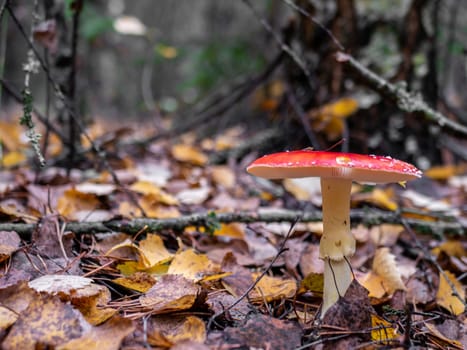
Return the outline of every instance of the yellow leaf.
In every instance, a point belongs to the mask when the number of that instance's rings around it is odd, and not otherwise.
[[[179,275],[194,281],[200,281],[215,275],[220,274],[220,266],[210,261],[206,255],[195,253],[191,248],[182,252],[178,252],[174,257],[168,269],[168,274]],[[223,276],[219,275],[221,279]]]
[[[175,47],[163,44],[158,44],[156,47],[156,51],[158,54],[166,59],[172,59],[178,56],[178,51]]]
[[[380,299],[381,298],[386,294],[386,290],[383,285],[383,278],[375,273],[371,271],[369,272],[363,276],[358,278],[359,283],[369,291],[369,297],[374,298]]]
[[[221,224],[219,229],[214,231],[214,235],[217,236],[224,236],[244,240],[245,238],[244,226],[238,223],[231,223],[229,224]]]
[[[125,262],[117,265],[117,269],[119,270],[122,275],[127,276],[125,277],[131,276],[136,273],[141,271],[142,268],[140,263],[136,261],[127,261]]]
[[[134,290],[143,293],[147,292],[156,282],[156,280],[152,276],[147,273],[141,272],[136,272],[127,277],[120,277],[113,280],[113,282],[126,288]]]
[[[309,291],[316,293],[322,293],[324,284],[323,275],[322,273],[312,273],[314,272],[310,273],[303,279],[301,283],[301,287],[302,287]]]
[[[27,158],[25,154],[23,152],[17,151],[12,151],[5,154],[2,159],[2,163],[3,167],[7,168],[11,168],[19,165],[25,162]]]
[[[160,203],[168,205],[177,205],[178,201],[176,198],[162,190],[157,186],[153,183],[148,181],[138,181],[131,185],[130,189],[136,192],[146,195],[150,196],[151,199]]]
[[[250,297],[252,301],[265,301],[270,302],[275,300],[279,300],[287,298],[291,298],[295,296],[297,289],[297,285],[295,280],[289,279],[283,279],[266,275],[262,277],[260,281],[256,285],[252,292],[250,293]],[[253,273],[251,277],[255,280],[261,273]]]
[[[353,114],[358,108],[358,103],[356,99],[350,98],[342,98],[334,102],[326,105],[321,108],[322,115],[331,115],[336,118],[345,118]]]
[[[172,156],[177,160],[181,162],[184,162],[200,166],[206,164],[208,160],[207,156],[199,150],[193,146],[188,145],[184,144],[176,144],[172,146],[171,151]]]
[[[399,334],[397,334],[396,328],[389,322],[375,314],[372,314],[371,317],[372,326],[371,337],[373,341],[379,343],[377,344],[383,345],[390,342],[390,341],[399,337]]]
[[[462,258],[467,256],[467,254],[466,250],[462,244],[457,240],[449,240],[444,242],[437,247],[433,249],[432,248],[432,252],[435,256],[439,256],[440,252],[445,252],[447,255],[459,258]]]
[[[148,234],[146,238],[139,242],[139,250],[141,257],[141,259],[146,268],[150,268],[156,265],[164,264],[168,262],[173,258],[173,254],[166,249],[162,240],[159,235],[153,234]]]
[[[87,193],[83,193],[73,188],[66,191],[64,193],[58,200],[57,205],[57,209],[60,214],[70,219],[76,219],[78,216],[78,212],[91,214],[95,210],[101,205],[96,195]]]
[[[394,196],[393,190],[390,187],[384,190],[380,188],[374,188],[371,192],[357,193],[352,196],[352,200],[355,202],[369,202],[374,204],[380,207],[393,211],[397,210],[398,206],[396,202],[392,199]]]
[[[465,164],[456,165],[452,165],[436,166],[424,171],[424,175],[432,179],[437,180],[446,180],[454,176],[462,174],[466,171],[467,171],[467,164],[463,163]]]
[[[344,124],[343,120],[353,114],[358,108],[358,102],[352,98],[343,98],[325,105],[316,110],[311,111],[310,115],[313,121],[313,128],[318,131],[324,131],[329,140],[334,140],[342,135],[344,128]]]
[[[438,304],[449,311],[453,314],[457,316],[463,313],[465,309],[465,306],[462,301],[466,301],[465,300],[465,293],[463,285],[459,282],[451,272],[445,270],[444,273],[440,273],[439,278],[440,278],[438,291],[437,293],[436,300]],[[462,300],[455,296],[449,282],[452,284],[455,289]]]
[[[3,339],[2,345],[2,349],[8,350],[19,349],[35,349],[40,348],[44,343],[52,349],[70,339],[79,337],[82,333],[82,325],[77,311],[70,305],[62,302],[56,297],[52,297],[47,295],[38,296],[32,300],[26,310],[20,314],[18,320],[12,326],[9,331],[7,336]]]
[[[406,289],[401,277],[401,274],[397,265],[394,255],[390,253],[389,248],[385,247],[383,248],[379,248],[375,253],[372,268],[375,273],[382,277],[383,284],[389,295],[398,290],[406,290]]]
[[[235,184],[235,175],[231,168],[227,166],[214,166],[210,168],[212,178],[215,183],[224,187],[228,189],[233,187]]]
[[[4,145],[7,150],[12,151],[16,151],[20,149],[24,144],[21,140],[22,127],[20,125],[17,121],[4,121],[0,120],[0,144]]]

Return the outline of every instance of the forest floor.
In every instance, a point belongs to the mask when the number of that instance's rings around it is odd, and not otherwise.
[[[319,242],[323,229],[321,220],[319,179],[269,181],[246,174],[245,167],[259,155],[253,151],[237,160],[227,154],[246,141],[245,130],[236,126],[213,138],[198,139],[194,134],[187,133],[176,139],[159,139],[141,147],[131,141],[146,138],[154,131],[139,127],[111,130],[105,122],[97,122],[87,131],[93,142],[106,152],[107,164],[91,152],[86,155],[87,161],[72,169],[51,166],[40,172],[32,168],[27,158],[30,153],[17,124],[1,121],[0,134],[5,146],[0,174],[0,339],[2,349],[224,349],[413,348],[458,349],[467,348],[467,321],[465,309],[465,289],[467,278],[466,216],[467,180],[464,167],[441,167],[430,169],[423,178],[407,183],[406,189],[398,185],[373,186],[354,184],[352,191],[352,232],[357,240],[357,251],[350,261],[356,281],[336,305],[331,324],[319,317],[323,286],[323,262],[319,258]],[[62,150],[60,143],[51,137],[48,158],[58,157]],[[213,164],[212,160],[221,152],[227,155],[227,164]],[[89,140],[83,138],[83,147],[89,149]]]

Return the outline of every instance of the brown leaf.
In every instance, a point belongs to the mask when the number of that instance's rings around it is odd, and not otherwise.
[[[349,330],[357,331],[371,328],[371,314],[374,313],[368,297],[368,291],[355,280],[353,280],[344,296],[340,297],[336,304],[330,307],[324,316],[323,321],[324,324],[343,328]],[[370,340],[370,334],[351,335],[341,340],[328,342],[325,348],[329,349],[342,348],[351,348],[362,342]]]
[[[147,293],[139,298],[139,301],[142,306],[153,314],[160,314],[189,309],[193,306],[197,298],[201,291],[201,288],[193,282],[179,275],[163,275],[158,281]]]
[[[86,278],[80,276],[64,275],[46,275],[29,282],[29,286],[33,289],[39,292],[51,295],[58,295],[63,302],[71,302],[83,315],[88,322],[93,325],[97,325],[102,323],[108,319],[116,313],[115,309],[106,308],[102,307],[107,304],[110,299],[110,292],[105,286],[94,284],[92,279]]]
[[[0,332],[4,332],[12,325],[17,321],[18,317],[19,317],[17,313],[6,307],[2,306],[0,306]]]
[[[143,293],[147,292],[156,282],[156,281],[152,276],[147,273],[143,272],[136,272],[126,277],[120,277],[113,280],[113,282],[126,288],[134,290]]]
[[[236,349],[250,349],[255,348],[281,350],[293,350],[300,346],[301,342],[302,332],[300,328],[297,324],[277,319],[269,316],[261,315],[257,315],[249,319],[244,326],[238,327],[227,327],[222,333],[218,339],[209,339],[208,344],[213,345],[224,344],[225,348]]]
[[[41,296],[32,300],[27,309],[22,312],[19,317],[2,343],[2,348],[6,350],[11,349],[33,350],[38,348],[51,347],[55,347],[67,341],[80,337],[82,332],[85,321],[81,319],[78,312],[73,309],[70,305],[62,303],[57,297]]]
[[[121,344],[124,338],[132,332],[135,328],[131,320],[117,316],[115,316],[100,326],[92,328],[80,337],[67,342],[57,347],[57,350],[116,350],[120,349]]]
[[[153,316],[150,320],[148,328],[148,343],[154,346],[166,347],[168,342],[170,346],[183,341],[193,341],[199,343],[203,343],[206,338],[206,330],[204,321],[197,317],[193,316]]]
[[[60,223],[59,223],[57,215],[42,216],[40,223],[34,231],[32,235],[32,239],[35,244],[35,248],[46,257],[51,258],[55,258],[62,257],[67,258],[72,255],[72,250],[71,252],[72,244],[73,234],[69,232],[65,234],[61,231]]]
[[[12,231],[0,231],[0,262],[2,262],[7,259],[19,248],[21,241],[20,237],[19,236],[16,232]]]

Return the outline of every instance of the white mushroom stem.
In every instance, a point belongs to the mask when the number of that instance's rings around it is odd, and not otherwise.
[[[328,309],[338,300],[339,296],[343,296],[347,290],[352,280],[352,273],[348,262],[345,258],[352,256],[355,251],[355,240],[350,230],[350,197],[352,180],[339,178],[321,178],[321,186],[323,203],[322,207],[323,215],[323,234],[320,243],[320,258],[325,261],[324,278],[323,303],[321,314],[323,318]]]

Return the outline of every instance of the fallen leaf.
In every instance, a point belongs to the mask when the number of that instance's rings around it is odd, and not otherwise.
[[[49,346],[56,347],[72,339],[79,338],[82,334],[85,321],[80,318],[79,314],[71,305],[63,303],[57,297],[41,296],[32,300],[27,309],[20,314],[18,320],[14,323],[2,344],[2,349],[8,350],[13,349],[33,350],[41,347],[41,343]]]
[[[176,144],[171,147],[171,153],[173,157],[177,160],[181,162],[188,163],[199,166],[205,165],[208,161],[208,157],[203,153],[195,147],[185,144]]]
[[[12,168],[20,165],[26,161],[27,159],[26,155],[23,152],[19,151],[11,151],[7,153],[1,158],[1,163],[3,167],[8,168]]]
[[[171,205],[178,205],[178,201],[176,198],[162,190],[156,185],[152,182],[146,181],[138,181],[131,185],[130,189],[136,192],[146,195],[150,195],[153,200],[158,202],[162,204]]]
[[[70,295],[75,292],[79,290],[83,290],[89,288],[94,284],[92,279],[79,276],[61,275],[45,275],[33,280],[28,283],[29,287],[39,292],[44,292],[49,294],[56,295],[62,293],[66,295]],[[93,290],[92,294],[96,294],[97,292]]]
[[[205,322],[196,316],[154,316],[149,320],[148,331],[148,343],[153,346],[166,347],[168,343],[171,346],[177,343],[188,340],[200,343],[204,343],[206,336],[206,331]]]
[[[21,241],[20,237],[16,232],[12,231],[0,231],[0,263],[11,257],[12,254],[19,248]]]
[[[310,244],[306,246],[304,251],[300,259],[299,265],[303,275],[306,276],[312,273],[319,274],[324,274],[324,263],[322,259],[320,259],[319,248],[319,244]]]
[[[322,106],[308,113],[311,118],[314,130],[324,132],[329,140],[334,140],[341,136],[344,130],[344,124],[343,120],[356,112],[359,106],[358,101],[352,98],[342,98],[338,100]]]
[[[155,50],[159,55],[166,59],[172,59],[178,56],[178,51],[175,47],[159,43],[159,44],[156,45]]]
[[[354,279],[351,283],[344,296],[340,297],[337,302],[328,309],[323,318],[323,323],[327,325],[339,327],[340,329],[358,331],[371,328],[371,316],[374,312],[368,297],[368,291],[363,287]],[[370,334],[364,333],[349,336],[343,339],[332,340],[328,340],[327,344],[333,348],[340,349],[355,348],[357,344],[370,340]]]
[[[80,212],[85,215],[89,215],[95,210],[99,208],[100,202],[95,194],[83,193],[73,188],[64,192],[64,193],[58,200],[57,206],[57,210],[61,215],[70,219],[77,219],[78,214],[76,213]]]
[[[386,345],[384,344],[390,345],[391,340],[398,338],[400,336],[397,332],[397,329],[389,322],[379,316],[375,314],[371,314],[371,340],[381,345]]]
[[[116,190],[116,186],[112,184],[93,183],[91,182],[85,182],[83,183],[77,184],[75,187],[76,190],[82,193],[93,194],[99,196],[104,196],[109,195]]]
[[[401,274],[397,265],[394,255],[390,253],[389,248],[385,247],[383,248],[379,248],[375,253],[373,261],[372,270],[383,279],[383,284],[388,294],[392,294],[397,290],[406,290],[406,288],[403,281],[402,282]]]
[[[22,130],[20,123],[16,120],[7,121],[3,120],[0,120],[0,141],[5,147],[8,151],[18,151],[24,144],[21,138]]]
[[[439,278],[439,284],[438,291],[436,296],[436,300],[438,304],[456,316],[461,314],[464,312],[465,308],[463,301],[465,301],[465,293],[463,285],[459,282],[451,272],[445,270],[444,273],[440,273]],[[454,287],[456,292],[461,297],[462,301],[455,295],[454,296],[453,292],[451,285]]]
[[[169,275],[169,274],[161,277],[155,285],[147,292],[139,298],[140,305],[148,312],[152,314],[161,314],[190,309],[194,304],[202,289],[192,281],[185,278],[179,275]]]
[[[283,184],[285,189],[294,196],[297,200],[304,201],[310,201],[314,204],[320,206],[322,205],[321,188],[320,179],[315,177],[309,177],[305,178],[297,178],[287,179],[283,180]]]
[[[213,276],[217,276],[217,279],[224,277],[224,276],[221,272],[219,265],[211,262],[207,256],[203,254],[197,254],[191,249],[176,253],[168,269],[168,274],[179,275],[196,282],[204,280],[208,278],[212,281]]]
[[[80,337],[69,341],[57,347],[57,350],[117,350],[121,348],[121,344],[124,338],[132,332],[133,332],[135,328],[131,320],[117,316],[115,316],[103,324],[97,327],[93,327]]]
[[[141,255],[141,259],[145,267],[149,268],[159,264],[164,264],[168,262],[173,258],[173,254],[168,251],[165,247],[163,242],[160,236],[156,234],[148,234],[145,239],[141,240],[139,243],[139,250]]]
[[[5,332],[8,328],[16,322],[18,318],[19,317],[17,313],[4,306],[0,306],[0,330],[1,332]]]
[[[375,225],[371,227],[369,234],[372,241],[378,246],[394,246],[399,238],[404,229],[403,225],[393,224],[381,224],[379,225]]]
[[[110,299],[110,292],[105,286],[94,284],[92,279],[79,276],[65,275],[46,275],[29,282],[29,287],[41,293],[46,293],[52,296],[57,295],[64,302],[69,302],[79,310],[90,324],[95,325],[100,324],[110,318],[116,313],[115,309],[106,308],[102,307],[107,304]]]
[[[228,224],[220,224],[220,228],[215,230],[214,233],[215,236],[221,236],[244,240],[245,238],[245,229],[243,224],[237,223],[232,223]]]
[[[270,302],[276,300],[280,300],[289,298],[293,298],[297,290],[297,284],[295,280],[289,279],[284,279],[276,277],[265,275],[260,280],[255,286],[255,288],[249,293],[250,300],[258,302],[259,301],[263,301]],[[260,274],[261,273],[252,273],[252,277],[255,281]]]
[[[455,165],[451,165],[435,166],[428,169],[424,171],[424,176],[428,177],[435,180],[447,180],[457,175],[461,175],[467,171],[467,164],[463,164]]]
[[[231,168],[227,166],[213,166],[209,168],[210,172],[210,173],[213,180],[216,184],[228,189],[234,187],[236,179],[235,175]]]
[[[442,334],[436,327],[436,326],[430,323],[425,322],[425,327],[430,331],[429,336],[436,338],[437,342],[437,344],[442,346],[447,349],[453,348],[461,350],[464,349],[462,343],[456,340],[447,338],[447,337]],[[437,341],[441,341],[442,344],[438,344],[440,343]]]
[[[324,281],[323,274],[321,273],[309,273],[301,282],[300,286],[308,291],[315,293],[323,293]]]
[[[467,252],[463,245],[457,240],[449,240],[444,242],[438,246],[432,249],[432,253],[436,256],[437,256],[442,252],[443,252],[452,257],[462,258],[463,257],[467,256]]]
[[[211,188],[206,186],[202,186],[204,187],[192,188],[187,189],[181,191],[176,194],[176,198],[182,203],[187,205],[200,204],[201,204],[207,200],[211,192]]]
[[[126,288],[134,290],[142,293],[146,293],[156,282],[156,281],[152,276],[145,272],[133,272],[126,277],[120,277],[113,280],[113,282]]]
[[[294,323],[282,320],[265,315],[253,315],[243,326],[235,327],[228,327],[219,335],[218,339],[208,340],[208,345],[215,346],[222,343],[228,349],[260,349],[291,350],[296,349],[301,345],[302,331],[298,325]]]

